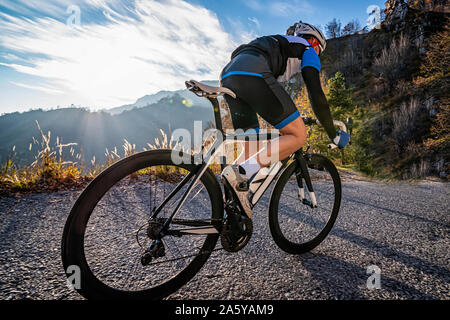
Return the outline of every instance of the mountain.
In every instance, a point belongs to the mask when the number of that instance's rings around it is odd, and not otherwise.
[[[36,110],[21,113],[17,112],[0,116],[0,164],[4,162],[15,145],[16,162],[23,165],[31,163],[36,152],[35,146],[31,153],[28,149],[34,138],[40,139],[40,134],[36,125],[37,120],[44,133],[51,132],[51,146],[54,146],[57,136],[61,143],[78,143],[74,148],[75,153],[81,153],[87,163],[95,156],[98,162],[105,160],[105,148],[112,150],[117,147],[119,154],[123,154],[124,139],[136,145],[136,151],[140,151],[150,143],[154,143],[155,138],[161,137],[160,128],[168,135],[176,129],[185,129],[192,133],[194,126],[194,121],[201,121],[204,129],[213,121],[213,111],[202,106],[195,106],[187,107],[183,102],[184,98],[175,93],[169,97],[163,98],[156,103],[143,107],[121,112],[120,114],[111,114],[105,111],[93,112],[79,108],[69,108],[46,111]],[[66,149],[65,159],[72,160],[70,155]]]
[[[113,115],[136,108],[140,108],[157,103],[160,100],[164,98],[169,98],[177,95],[181,97],[187,101],[188,105],[194,105],[200,107],[204,107],[209,108],[210,104],[208,100],[197,96],[191,92],[186,89],[171,91],[167,91],[163,90],[151,95],[146,95],[138,99],[135,103],[121,106],[109,109],[101,110]],[[200,81],[206,84],[213,86],[217,86],[219,85],[218,81]]]

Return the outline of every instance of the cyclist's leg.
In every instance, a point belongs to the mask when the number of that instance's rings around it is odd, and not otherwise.
[[[230,110],[230,114],[233,126],[236,129],[241,129],[245,131],[251,129],[255,129],[259,128],[259,124],[256,112],[244,101],[239,97],[235,99],[227,95],[226,94],[225,99]]]
[[[265,57],[258,52],[250,51],[244,51],[233,58],[227,66],[223,69],[220,77],[222,86],[234,88],[238,98],[234,99],[228,96],[224,96],[230,109],[234,129],[241,129],[245,131],[259,128],[258,117],[254,109],[241,97],[245,96],[246,87],[242,86],[242,81],[249,79],[261,78],[263,74],[270,74],[270,68]],[[260,150],[267,142],[245,142],[243,150],[233,164],[239,164],[245,161]],[[248,76],[240,77],[244,73],[252,74],[254,76]],[[240,75],[231,75],[234,73]]]
[[[237,129],[241,129],[244,131],[253,130],[251,129],[258,130],[259,128],[259,123],[258,118],[256,113],[248,104],[238,97],[234,99],[228,96],[224,96],[230,111],[233,128]],[[263,146],[264,142],[252,142],[248,141],[243,143],[243,147],[240,153],[234,161],[233,164],[239,164],[245,161],[257,152]]]
[[[306,139],[306,128],[294,103],[290,97],[284,89],[272,75],[265,75],[264,78],[252,76],[237,75],[226,78],[222,81],[222,85],[229,88],[235,92],[241,101],[242,101],[255,112],[276,128],[280,130],[281,137],[272,141],[265,147],[258,149],[258,154],[255,158],[261,167],[268,166],[272,163],[284,159],[297,150],[301,148]],[[227,102],[233,103],[234,98],[227,98]],[[247,152],[246,156],[250,156]]]

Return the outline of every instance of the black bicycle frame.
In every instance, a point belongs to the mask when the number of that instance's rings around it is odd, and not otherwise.
[[[162,228],[161,237],[167,234],[171,234],[179,236],[186,234],[205,234],[218,233],[217,227],[221,227],[220,226],[205,222],[197,221],[177,221],[173,223],[182,225],[191,226],[195,225],[195,228],[185,229],[173,231],[169,230],[169,226],[195,185],[200,179],[208,167],[216,149],[219,145],[216,141],[210,149],[212,151],[207,160],[197,166],[196,170],[189,173],[175,188],[161,204],[153,212],[151,219],[155,219],[161,210],[173,197],[177,193],[193,178],[185,192],[172,213],[165,221]],[[220,144],[228,140],[232,140],[236,141],[243,140],[270,140],[272,136],[262,137],[262,135],[256,134],[231,135],[227,136],[224,133],[220,113],[218,98],[207,97],[213,106],[215,123],[217,131],[225,138]],[[291,160],[298,161],[300,173],[296,176],[300,187],[302,187],[302,178],[306,183],[309,192],[313,192],[313,188],[307,168],[307,162],[305,159],[303,150],[301,148],[291,156],[281,161],[282,165],[276,174],[277,175],[285,169]],[[225,201],[231,200],[232,194],[226,185],[224,185],[225,197]],[[225,163],[221,160],[221,170],[225,169]],[[211,227],[215,228],[216,232],[211,232]],[[274,177],[271,182],[277,179]],[[264,193],[268,186],[265,187]]]

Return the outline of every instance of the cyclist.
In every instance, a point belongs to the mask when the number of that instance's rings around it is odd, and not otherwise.
[[[243,157],[224,169],[222,176],[235,191],[247,216],[251,219],[251,207],[248,195],[248,187],[251,180],[262,167],[266,167],[273,163],[273,159],[283,160],[302,147],[306,140],[306,130],[305,125],[293,101],[280,83],[288,80],[297,73],[301,73],[307,88],[313,111],[324,128],[332,142],[340,148],[344,148],[348,143],[351,137],[345,132],[336,130],[334,126],[328,103],[321,87],[319,72],[321,67],[319,55],[326,49],[326,41],[322,32],[317,28],[301,21],[288,28],[286,35],[276,35],[260,37],[247,44],[241,45],[232,53],[231,60],[222,71],[220,77],[221,85],[230,89],[236,93],[237,99],[228,96],[224,96],[229,107],[234,128],[246,130],[252,129],[259,130],[257,114],[280,131],[281,136],[260,149],[256,154],[249,154],[249,143],[245,143]]]

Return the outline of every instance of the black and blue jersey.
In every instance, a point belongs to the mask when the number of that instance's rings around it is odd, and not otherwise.
[[[247,44],[242,45],[233,52],[231,58],[232,60],[241,53],[248,52],[256,52],[265,57],[268,65],[270,69],[264,69],[265,65],[260,66],[250,65],[233,65],[233,70],[229,69],[227,73],[222,73],[221,79],[230,75],[248,75],[261,76],[265,73],[269,72],[280,81],[287,81],[294,75],[299,72],[305,67],[310,66],[315,68],[320,72],[321,65],[319,57],[315,51],[304,38],[294,36],[280,35],[273,35],[258,38]]]

